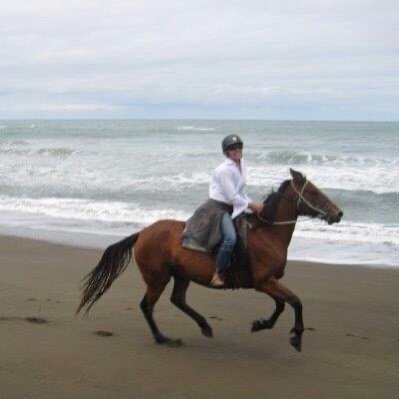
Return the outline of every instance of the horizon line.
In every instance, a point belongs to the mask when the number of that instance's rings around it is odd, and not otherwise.
[[[398,123],[399,120],[366,120],[344,119],[276,119],[270,118],[266,119],[254,118],[181,118],[98,118],[90,117],[84,118],[80,117],[72,118],[51,117],[43,118],[0,118],[0,122],[15,121],[216,121],[220,121],[255,122],[333,122],[356,123]]]

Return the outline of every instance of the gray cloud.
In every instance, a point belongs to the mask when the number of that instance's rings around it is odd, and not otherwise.
[[[0,45],[0,118],[63,117],[124,117],[144,118],[148,117],[316,119],[345,119],[398,120],[399,80],[398,68],[399,64],[399,7],[395,1],[254,1],[116,1],[111,3],[99,0],[62,2],[40,0],[35,2],[17,1],[0,7]]]

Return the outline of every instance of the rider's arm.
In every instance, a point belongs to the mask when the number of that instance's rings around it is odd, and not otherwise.
[[[219,179],[219,183],[222,191],[228,201],[229,204],[236,208],[241,208],[246,209],[250,203],[250,199],[245,195],[240,195],[239,191],[237,187],[235,187],[232,173],[228,170],[224,170],[220,172]]]

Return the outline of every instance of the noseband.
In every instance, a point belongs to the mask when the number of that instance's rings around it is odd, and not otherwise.
[[[301,203],[302,202],[310,208],[317,212],[319,216],[326,216],[328,213],[309,202],[304,196],[304,192],[306,187],[309,182],[306,178],[305,182],[302,187],[301,191],[298,191],[294,183],[294,182],[293,178],[291,181],[291,185],[296,194],[298,194],[298,198],[296,206],[296,210],[298,210]],[[258,215],[258,219],[268,224],[273,225],[285,225],[294,224],[298,221],[296,219],[294,220],[285,221],[277,222],[270,222],[267,220],[263,218]],[[290,200],[284,196],[281,196],[285,199]]]
[[[312,204],[305,198],[303,194],[307,184],[309,183],[309,181],[305,179],[305,182],[300,192],[296,189],[295,185],[291,179],[291,185],[296,193],[298,194],[297,209],[298,209],[301,202],[302,202],[322,216],[326,216],[327,214],[328,213]]]

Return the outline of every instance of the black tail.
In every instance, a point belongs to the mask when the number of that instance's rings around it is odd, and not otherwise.
[[[132,249],[138,238],[139,233],[136,233],[110,246],[105,250],[101,259],[96,267],[84,278],[82,287],[83,293],[81,302],[76,312],[77,315],[82,308],[86,307],[85,313],[87,314],[96,301],[99,300],[111,285],[115,279],[125,271],[132,257]]]

